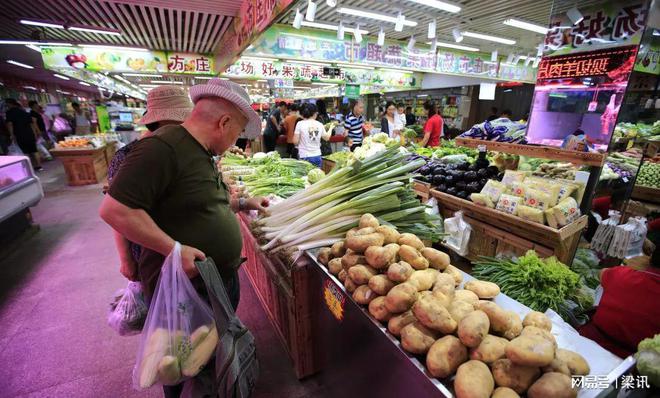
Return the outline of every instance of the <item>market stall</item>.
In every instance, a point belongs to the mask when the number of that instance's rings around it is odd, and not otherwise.
[[[83,138],[75,138],[63,142],[50,152],[52,155],[61,160],[66,172],[68,184],[72,186],[85,185],[101,183],[106,178],[109,164],[116,151],[116,144],[112,141],[105,142],[95,145],[89,139]]]

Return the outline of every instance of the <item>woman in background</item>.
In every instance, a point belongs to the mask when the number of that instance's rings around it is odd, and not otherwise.
[[[381,132],[386,133],[391,138],[398,138],[403,127],[397,113],[397,109],[395,105],[392,101],[387,101],[385,109],[385,114],[381,120]]]
[[[434,147],[439,145],[442,134],[444,122],[441,116],[439,115],[436,104],[432,101],[426,101],[423,105],[428,117],[423,129],[424,133],[424,137],[420,143],[420,146],[425,147]]]
[[[321,155],[321,140],[329,140],[331,133],[325,131],[324,125],[317,120],[317,109],[316,105],[307,103],[301,106],[300,114],[303,119],[296,124],[293,141],[297,145],[298,151],[299,159],[307,161],[320,168],[322,164]]]

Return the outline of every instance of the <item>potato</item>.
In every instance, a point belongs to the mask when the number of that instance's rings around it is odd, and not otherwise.
[[[387,294],[385,303],[388,310],[392,313],[400,313],[409,310],[413,305],[417,299],[418,293],[416,285],[406,282],[405,282],[393,287]]]
[[[463,280],[463,276],[461,272],[457,268],[450,264],[447,267],[443,272],[448,274],[452,276],[454,278],[455,282],[455,286],[459,286],[462,282]]]
[[[370,302],[368,307],[369,309],[369,313],[377,320],[383,322],[387,322],[393,315],[386,309],[385,304],[385,297],[381,296],[377,297]]]
[[[341,259],[342,265],[344,270],[348,271],[352,266],[359,264],[367,264],[366,259],[364,256],[357,254],[353,252],[347,252]]]
[[[340,272],[344,270],[342,265],[342,261],[341,258],[335,258],[331,260],[330,260],[328,264],[328,269],[330,273],[334,275],[338,275]]]
[[[359,285],[355,290],[352,295],[354,300],[359,304],[363,305],[367,305],[378,296],[366,285]]]
[[[494,389],[494,382],[490,370],[487,365],[479,361],[473,360],[469,360],[458,367],[454,383],[454,390],[457,398],[489,398]]]
[[[331,253],[333,258],[338,258],[344,256],[346,253],[345,241],[342,240],[334,243],[331,248]]]
[[[398,243],[399,237],[400,239],[400,234],[395,228],[388,226],[383,225],[376,228],[376,232],[381,234],[383,235],[385,240],[385,244]]]
[[[437,332],[427,328],[419,322],[416,321],[405,326],[401,331],[401,343],[404,350],[414,354],[426,354],[437,338],[438,334]]]
[[[458,329],[457,333],[459,338],[464,345],[468,347],[475,347],[479,346],[484,337],[487,335],[490,328],[490,322],[486,313],[480,310],[476,310],[465,316],[458,324]]]
[[[560,373],[550,372],[551,373],[546,373],[531,386],[527,392],[527,398],[575,398],[577,394],[576,390],[572,388],[571,377]]]
[[[432,290],[434,291],[439,291],[443,293],[449,297],[453,299],[454,298],[455,286],[453,277],[451,275],[440,272],[436,272]]]
[[[359,229],[355,232],[355,236],[362,236],[375,233],[376,231],[374,227],[366,227],[364,228],[357,228]]]
[[[460,290],[455,290],[454,298],[455,302],[457,300],[468,302],[474,306],[479,302],[479,297],[474,293],[471,291],[462,289]]]
[[[329,262],[333,256],[331,254],[331,248],[325,247],[320,249],[317,255],[317,258],[320,263],[327,266]]]
[[[417,285],[418,291],[425,291],[431,289],[435,281],[436,275],[438,271],[434,269],[425,269],[423,270],[417,270],[413,272],[407,282]]]
[[[401,245],[399,252],[399,256],[401,260],[406,262],[410,264],[414,269],[421,270],[425,269],[429,267],[429,262],[420,254],[418,250],[411,246],[407,245]]]
[[[501,358],[505,358],[505,349],[509,342],[507,339],[489,334],[484,337],[478,347],[470,349],[470,359],[479,360],[487,364],[490,364]]]
[[[519,316],[516,312],[512,311],[506,311],[509,315],[509,328],[501,335],[510,340],[520,335],[523,329],[522,322]]]
[[[511,320],[509,315],[506,310],[502,309],[500,306],[493,302],[484,300],[480,300],[474,308],[481,310],[487,314],[490,322],[490,329],[492,332],[500,334],[505,332],[509,329]]]
[[[450,306],[452,301],[450,297],[439,291],[432,292],[428,291],[426,292],[422,292],[424,293],[428,293],[434,297],[440,304],[448,310]]]
[[[353,228],[351,228],[346,234],[346,238],[348,238],[355,235],[359,229],[360,228],[355,227]]]
[[[343,283],[346,280],[348,275],[347,271],[342,269],[338,274],[337,276],[339,280]]]
[[[523,322],[523,327],[529,326],[533,326],[541,328],[551,332],[552,328],[552,323],[550,319],[544,314],[536,311],[532,311],[525,316]]]
[[[367,248],[364,255],[369,265],[376,269],[382,269],[387,268],[390,264],[394,263],[399,249],[399,246],[395,244],[391,244],[383,247],[377,246],[371,246]]]
[[[363,253],[368,247],[373,246],[383,246],[384,242],[384,236],[378,233],[372,233],[364,235],[360,235],[358,230],[358,234],[346,239],[345,244],[346,247],[358,253]]]
[[[464,285],[464,289],[474,292],[480,299],[492,299],[500,293],[500,289],[498,285],[494,283],[486,281],[474,280],[470,280]]]
[[[402,233],[399,238],[398,242],[396,242],[400,245],[405,245],[410,246],[416,249],[417,250],[422,250],[425,246],[421,240],[415,235],[410,233]]]
[[[458,323],[466,316],[470,313],[474,311],[473,305],[467,302],[459,300],[454,300],[448,307],[449,312],[453,319]]]
[[[535,335],[543,338],[551,342],[556,350],[558,347],[555,337],[552,333],[545,329],[534,326],[527,326],[522,329],[521,335]]]
[[[357,288],[357,286],[348,275],[347,276],[344,282],[343,282],[346,289],[349,293],[353,293]]]
[[[366,265],[359,264],[352,267],[348,269],[348,274],[356,285],[364,285],[368,283],[371,277],[377,274],[376,270]]]
[[[365,213],[360,217],[358,226],[360,229],[370,227],[375,228],[379,227],[379,223],[375,216],[369,213]]]
[[[571,375],[588,375],[590,372],[590,367],[587,361],[579,354],[575,352],[569,350],[563,349],[556,349],[556,358],[566,363]]]
[[[545,373],[552,372],[556,372],[564,374],[568,376],[572,375],[570,370],[566,362],[560,359],[556,356],[550,364],[550,365],[543,367],[542,370]]]
[[[450,262],[449,255],[436,249],[432,248],[427,248],[425,247],[420,250],[421,255],[428,260],[431,267],[437,269],[441,271],[446,269]]]
[[[524,335],[524,334],[510,341],[506,348],[506,357],[514,363],[520,365],[525,366],[542,367],[550,365],[555,356],[555,349],[551,342],[544,338],[536,335]]]
[[[394,283],[388,279],[386,275],[382,274],[378,274],[370,278],[368,284],[372,291],[381,296],[385,296],[389,291],[390,289],[394,287]]]
[[[429,328],[446,334],[452,333],[456,330],[457,324],[455,320],[451,316],[441,301],[432,294],[428,294],[420,297],[414,304],[412,308],[413,313],[420,323]]]
[[[387,275],[390,280],[394,282],[403,282],[407,281],[414,271],[411,265],[403,261],[400,261],[389,266],[387,271]]]
[[[402,329],[409,324],[413,323],[417,320],[411,310],[410,310],[403,313],[393,317],[389,319],[388,326],[388,330],[391,334],[395,336],[400,337]]]
[[[497,386],[508,387],[512,389],[519,394],[523,394],[539,377],[541,373],[540,369],[537,367],[522,366],[514,364],[509,359],[499,359],[492,364],[492,375]]]
[[[510,388],[506,387],[499,387],[494,390],[494,391],[491,397],[492,398],[518,398],[520,397],[515,391]]]
[[[451,335],[447,335],[435,341],[428,351],[426,358],[426,363],[428,371],[433,377],[442,378],[446,378],[454,374],[459,366],[468,360],[468,355],[467,348],[461,343],[459,339]]]

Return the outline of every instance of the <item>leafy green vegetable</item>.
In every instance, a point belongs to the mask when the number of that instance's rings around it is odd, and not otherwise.
[[[310,184],[314,184],[325,176],[325,174],[321,169],[315,168],[311,170],[310,170],[308,174],[307,173],[308,180]]]
[[[647,338],[641,341],[638,346],[638,351],[635,355],[637,362],[637,369],[641,375],[647,376],[650,383],[657,387],[660,387],[660,334],[656,334],[653,338]]]

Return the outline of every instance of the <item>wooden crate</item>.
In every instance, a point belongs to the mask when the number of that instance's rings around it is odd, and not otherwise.
[[[415,180],[413,180],[413,189],[416,194],[420,199],[422,203],[426,203],[430,198],[430,184],[428,183],[423,182]]]
[[[106,178],[109,162],[108,155],[110,152],[114,155],[114,149],[109,150],[107,144],[99,148],[89,149],[57,149],[51,150],[51,154],[62,161],[67,176],[68,184],[72,186],[95,184],[102,182]]]
[[[277,258],[269,255],[260,250],[258,243],[251,233],[249,227],[249,220],[242,214],[240,220],[243,243],[243,255],[247,260],[243,267],[262,305],[278,336],[282,342],[293,363],[294,370],[298,378],[306,377],[318,371],[318,361],[315,355],[312,327],[313,317],[311,305],[312,299],[309,284],[310,278],[309,273],[313,271],[311,262],[306,256],[302,256],[292,267],[288,267]]]
[[[515,216],[476,204],[470,201],[455,197],[432,189],[430,194],[437,199],[444,217],[449,217],[455,212],[461,209],[466,220],[473,228],[473,234],[470,240],[468,259],[474,261],[482,255],[490,256],[507,251],[522,255],[527,250],[534,249],[542,256],[554,255],[561,261],[565,263],[571,263],[582,231],[587,225],[587,216],[583,215],[576,221],[562,228],[558,229],[525,220]]]
[[[646,202],[656,203],[660,203],[660,189],[658,188],[648,187],[639,185],[635,185],[633,189],[631,197],[634,199]]]

